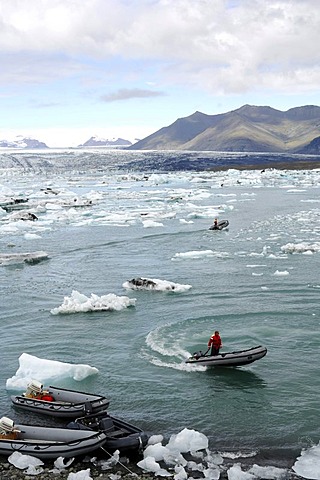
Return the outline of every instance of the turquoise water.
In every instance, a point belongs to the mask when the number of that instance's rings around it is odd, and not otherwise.
[[[223,179],[215,174],[163,174],[158,178],[143,179],[142,175],[110,175],[101,172],[70,177],[69,173],[49,176],[17,173],[14,178],[3,173],[0,185],[39,201],[41,188],[46,186],[94,198],[92,207],[76,210],[43,208],[37,211],[38,221],[12,229],[18,223],[2,215],[0,233],[1,253],[48,251],[49,259],[33,265],[23,263],[0,267],[1,331],[0,342],[2,353],[0,404],[2,415],[21,419],[21,414],[12,409],[5,381],[16,373],[22,352],[45,359],[98,367],[99,373],[79,382],[69,378],[54,379],[61,386],[103,394],[110,398],[110,412],[138,425],[150,434],[162,434],[166,437],[186,427],[207,434],[212,449],[237,451],[256,450],[276,456],[282,451],[289,458],[294,458],[302,449],[320,441],[319,406],[319,352],[320,230],[319,179],[315,173],[307,178],[303,172],[283,174],[269,172],[261,183],[261,172],[242,173],[237,176],[225,172]],[[268,348],[268,356],[250,366],[231,369],[191,369],[183,361],[192,352],[205,349],[209,337],[214,329],[220,330],[225,352],[262,344]],[[59,306],[73,290],[89,296],[93,293],[100,296],[110,293],[136,298],[136,306],[121,310],[60,315],[51,315],[50,310]],[[138,276],[192,285],[191,289],[181,293],[125,290],[122,285],[125,281]],[[215,214],[230,221],[229,229],[219,232],[208,231]],[[148,226],[142,222],[147,218],[155,222]],[[199,258],[193,252],[207,252]],[[59,195],[49,200],[56,203]]]

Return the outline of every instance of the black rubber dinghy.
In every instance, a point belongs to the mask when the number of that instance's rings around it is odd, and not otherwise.
[[[227,220],[221,220],[215,225],[211,225],[209,228],[209,230],[221,230],[229,226],[229,221]]]
[[[212,367],[234,367],[246,365],[250,364],[264,357],[267,353],[267,348],[262,346],[256,346],[246,350],[230,352],[219,354],[215,356],[208,356],[200,351],[193,354],[193,356],[188,358],[185,362],[189,364],[194,364]]]

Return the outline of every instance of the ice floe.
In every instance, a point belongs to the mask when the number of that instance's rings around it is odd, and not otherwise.
[[[162,280],[154,278],[137,277],[123,283],[123,287],[127,289],[138,290],[146,290],[161,291],[180,292],[184,292],[192,288],[192,286],[187,284],[185,285],[165,280]]]
[[[58,307],[51,309],[50,313],[54,315],[63,314],[67,314],[84,312],[103,311],[110,311],[114,310],[119,311],[132,306],[136,305],[136,299],[131,299],[126,296],[118,296],[112,293],[100,296],[93,294],[89,297],[73,289],[71,296],[65,296],[62,304]]]
[[[80,381],[90,376],[99,373],[97,368],[82,364],[71,364],[53,360],[43,359],[37,357],[23,352],[19,358],[19,367],[15,375],[6,381],[6,386],[7,390],[26,389],[27,385],[35,378],[44,383],[56,379],[69,378]]]

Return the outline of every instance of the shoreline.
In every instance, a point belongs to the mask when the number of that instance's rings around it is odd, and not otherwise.
[[[164,464],[164,468],[170,472],[170,476],[165,477],[151,472],[147,472],[136,465],[143,457],[142,453],[133,457],[121,456],[117,464],[107,468],[103,468],[103,463],[107,462],[108,458],[97,456],[76,457],[69,467],[61,470],[54,469],[54,461],[50,460],[44,461],[42,466],[36,468],[42,468],[43,472],[36,474],[31,473],[26,473],[27,469],[20,469],[16,467],[9,462],[7,457],[0,456],[0,480],[30,480],[36,478],[40,480],[50,480],[54,479],[67,480],[70,474],[78,474],[80,478],[85,480],[89,477],[94,480],[162,480],[165,478],[172,478],[177,473],[173,467]],[[255,456],[234,457],[226,458],[224,456],[223,462],[214,466],[220,470],[219,480],[229,480],[228,471],[231,467],[241,468],[243,476],[251,468],[255,466],[259,468],[280,469],[284,471],[277,475],[286,480],[295,480],[304,478],[294,472],[292,468],[295,462],[296,458],[290,460],[289,455],[283,456],[283,452],[279,452],[276,458],[270,459],[265,451]],[[191,477],[200,480],[205,479],[204,473],[199,470],[194,470],[186,467],[187,478]],[[197,461],[197,457],[193,457],[190,453],[183,456],[187,460]],[[255,475],[257,479],[268,478],[277,478],[274,476],[264,476],[263,473],[260,475]],[[216,452],[210,452],[213,456]],[[207,468],[210,467],[208,463]]]
[[[242,171],[247,170],[258,170],[262,171],[271,169],[276,170],[313,170],[320,169],[320,158],[319,160],[309,161],[311,160],[292,162],[264,162],[260,164],[230,164],[223,166],[212,167],[208,168],[208,171],[215,171],[213,172],[222,171],[226,171],[230,169],[238,170]]]

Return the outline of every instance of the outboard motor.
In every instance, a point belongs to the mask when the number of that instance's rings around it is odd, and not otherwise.
[[[204,354],[202,351],[198,351],[198,352],[193,353],[193,358],[195,358],[197,360],[205,355]]]
[[[27,389],[25,395],[28,396],[35,396],[39,395],[43,393],[43,386],[40,382],[36,380],[32,380],[27,386]]]
[[[7,435],[8,433],[12,433],[14,430],[14,423],[10,418],[6,417],[2,417],[0,420],[0,434],[3,435]]]
[[[2,439],[11,440],[15,440],[20,432],[20,431],[14,428],[14,421],[7,417],[2,417],[0,420],[0,436]]]

